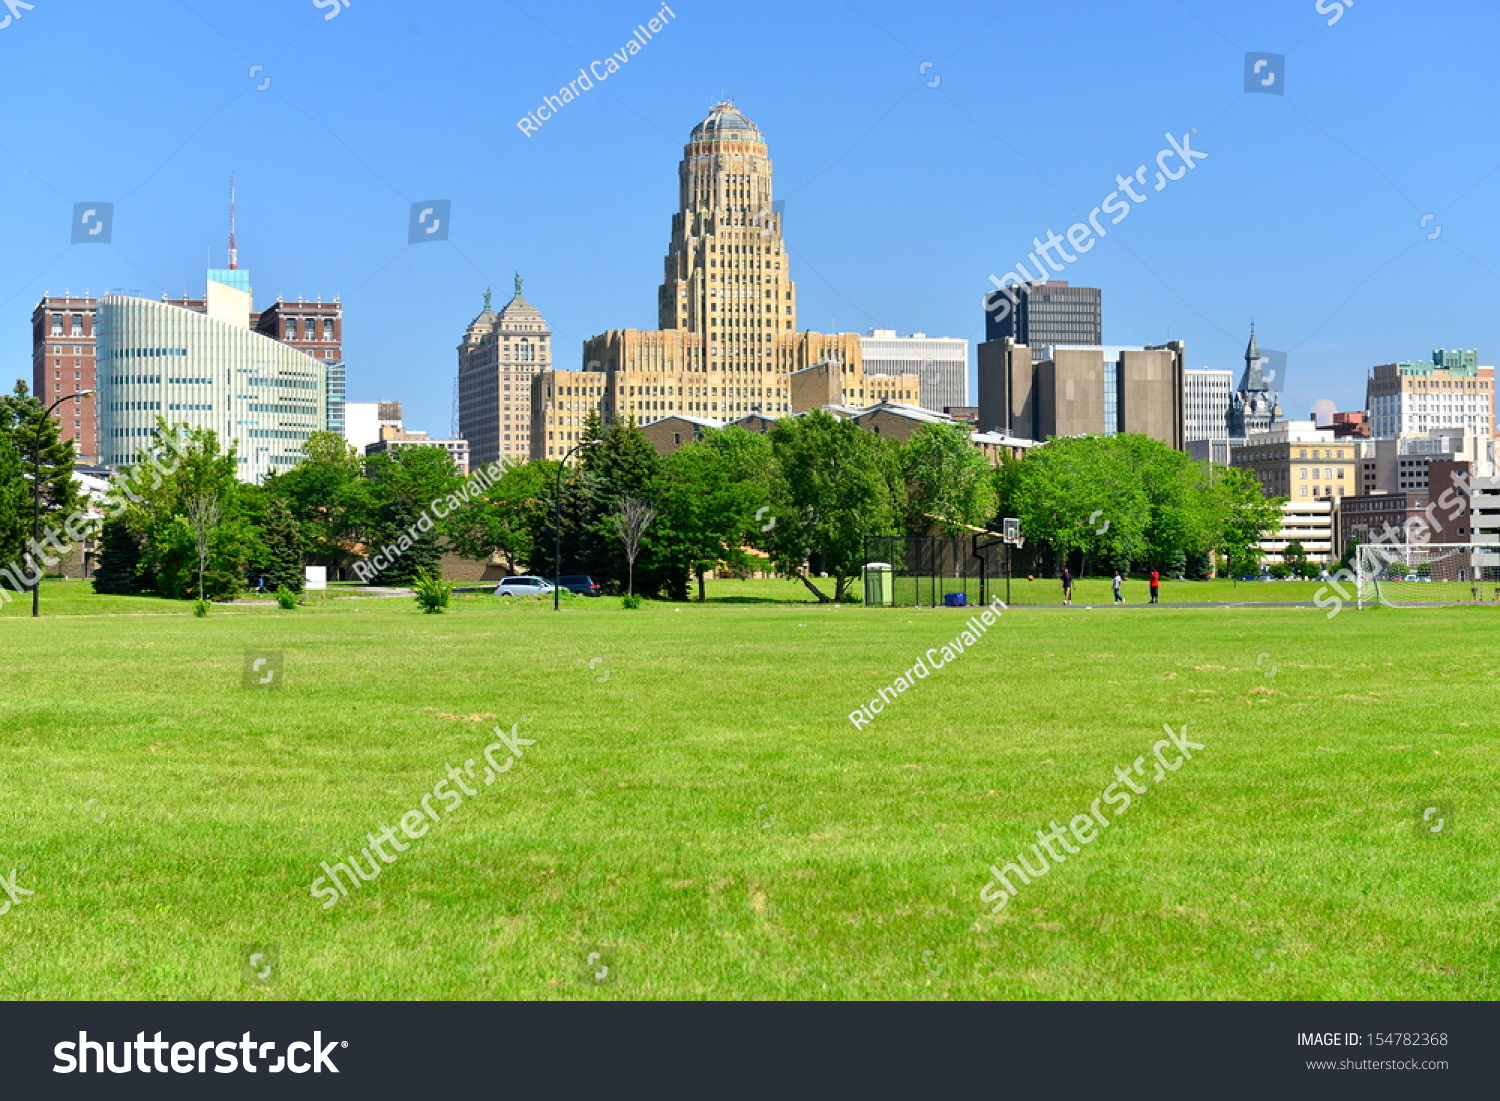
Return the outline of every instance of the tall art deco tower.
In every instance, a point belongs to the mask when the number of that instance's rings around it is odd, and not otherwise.
[[[679,169],[679,194],[658,297],[658,330],[613,329],[584,342],[582,371],[544,370],[533,379],[531,395],[531,456],[540,459],[562,459],[581,439],[591,410],[605,423],[628,416],[643,425],[675,415],[707,428],[750,417],[756,425],[822,405],[865,406],[884,400],[916,404],[921,389],[917,375],[865,376],[859,334],[797,332],[795,290],[782,237],[782,217],[773,205],[772,166],[761,131],[731,103],[718,103],[691,132]]]
[[[764,139],[757,128],[730,104],[721,103],[693,130],[679,168],[679,212],[673,216],[671,241],[659,294],[659,326],[664,330],[686,330],[700,335],[705,361],[717,361],[732,373],[772,369],[777,335],[795,331],[795,288],[790,278],[779,213],[773,210],[772,167]]]

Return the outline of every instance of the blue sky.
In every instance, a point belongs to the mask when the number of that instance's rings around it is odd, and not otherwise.
[[[593,61],[611,55],[658,9],[650,0],[545,4],[532,0],[334,1],[35,0],[0,31],[0,240],[0,344],[14,376],[30,377],[29,312],[43,290],[200,291],[205,267],[224,265],[227,175],[239,174],[239,248],[261,307],[276,297],[343,297],[351,400],[403,400],[409,427],[448,431],[457,341],[490,283],[504,302],[515,270],[556,333],[559,366],[577,367],[582,340],[612,327],[652,328],[683,141],[716,98],[732,97],[769,140],[804,329],[886,327],[980,340],[986,279],[1025,259],[1033,238],[1086,219],[1123,174],[1149,164],[1147,200],[1058,278],[1103,288],[1106,342],[1187,341],[1189,366],[1239,367],[1252,316],[1264,346],[1289,352],[1286,412],[1303,417],[1317,398],[1359,409],[1368,367],[1445,348],[1477,348],[1485,365],[1500,359],[1497,92],[1493,54],[1500,9],[1484,0],[1419,5],[1388,0],[1151,0],[1062,4],[780,0],[741,5],[675,0],[675,19],[631,61],[526,137],[515,122]],[[1196,126],[1191,145],[1209,157],[1158,193],[1148,189],[1158,151]],[[68,244],[73,202],[116,203],[112,245]],[[406,244],[411,202],[451,199],[450,240]],[[1247,51],[1285,54],[1283,96],[1243,92]]]

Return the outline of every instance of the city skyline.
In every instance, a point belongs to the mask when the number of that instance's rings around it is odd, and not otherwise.
[[[1408,169],[1450,152],[1492,147],[1480,29],[1497,17],[1476,3],[1426,13],[1353,8],[1331,27],[1309,2],[1240,13],[1225,6],[1160,3],[1136,9],[1004,10],[984,24],[956,6],[930,8],[916,25],[893,3],[815,11],[771,3],[762,26],[731,28],[727,14],[686,5],[623,66],[528,137],[512,124],[654,13],[583,4],[579,20],[561,27],[538,5],[507,11],[503,66],[477,66],[449,48],[487,9],[462,2],[399,16],[351,6],[335,18],[290,0],[249,16],[219,2],[165,14],[84,2],[63,11],[37,7],[5,30],[3,87],[72,118],[126,88],[131,104],[78,142],[38,141],[19,118],[0,125],[12,198],[0,214],[11,248],[0,262],[0,299],[20,378],[25,319],[41,293],[137,287],[146,298],[191,296],[207,247],[217,267],[224,244],[223,180],[239,172],[240,253],[265,284],[345,302],[350,399],[404,398],[411,423],[443,434],[451,413],[452,338],[476,313],[481,292],[519,267],[557,335],[557,364],[580,367],[582,341],[609,326],[653,328],[657,305],[647,286],[665,244],[656,204],[681,134],[723,92],[757,120],[776,149],[805,326],[841,332],[886,328],[981,340],[986,283],[1042,238],[1081,220],[1122,174],[1197,126],[1192,144],[1210,157],[1143,206],[1056,277],[1105,291],[1104,341],[1185,340],[1190,368],[1237,368],[1245,326],[1253,316],[1266,343],[1290,352],[1287,414],[1300,416],[1318,399],[1354,408],[1375,364],[1423,359],[1433,348],[1475,348],[1492,363],[1500,329],[1484,305],[1498,281],[1487,265],[1497,231],[1484,212],[1500,195],[1492,165],[1465,152],[1442,173]],[[1005,41],[1067,41],[1075,82],[1013,81],[991,63]],[[65,244],[73,202],[114,203],[113,242],[102,248]],[[409,205],[432,195],[453,201],[451,237],[406,245]],[[1257,48],[1286,55],[1285,97],[1243,91],[1242,55]],[[1174,66],[1139,66],[1141,53],[1173,55]]]

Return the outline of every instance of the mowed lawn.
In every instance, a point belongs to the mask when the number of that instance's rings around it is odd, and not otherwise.
[[[858,731],[847,714],[962,628],[963,611],[776,605],[774,583],[723,583],[708,606],[573,600],[564,612],[462,596],[447,615],[423,617],[409,599],[331,602],[315,608],[217,608],[212,616],[85,616],[88,601],[37,622],[12,614],[0,628],[6,675],[0,685],[0,872],[28,891],[0,919],[0,996],[9,999],[1057,998],[1486,999],[1500,995],[1497,713],[1500,611],[1490,608],[1348,610],[1330,621],[1320,609],[1020,609]],[[979,891],[1052,821],[1064,826],[1165,735],[1164,722],[1206,747],[1143,795],[1094,840],[991,916]],[[327,911],[309,891],[322,863],[355,854],[464,763],[514,725],[536,744],[364,885]],[[283,689],[242,688],[247,650],[284,654]]]

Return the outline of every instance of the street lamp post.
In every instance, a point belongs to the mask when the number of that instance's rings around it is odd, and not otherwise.
[[[47,408],[37,422],[33,438],[33,470],[32,474],[33,492],[33,552],[38,554],[41,536],[40,523],[41,488],[40,465],[41,435],[45,422],[55,408],[70,398],[81,398],[93,395],[92,389],[58,398]],[[38,572],[32,587],[32,618],[39,618],[39,592],[42,575],[42,567],[39,558],[32,563]]]
[[[559,590],[560,572],[560,534],[561,516],[560,509],[562,486],[562,476],[569,458],[580,449],[599,444],[599,440],[583,441],[569,451],[559,465],[557,473],[557,483],[554,501],[554,611],[560,610],[560,594]]]

